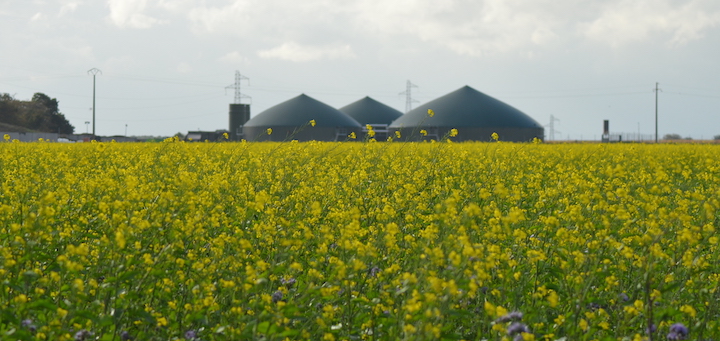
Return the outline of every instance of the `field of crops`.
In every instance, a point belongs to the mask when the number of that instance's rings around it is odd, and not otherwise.
[[[720,145],[447,143],[319,143],[189,143],[170,141],[144,144],[96,143],[74,144],[0,142],[0,340],[438,340],[720,340],[720,267],[717,232],[720,214]]]

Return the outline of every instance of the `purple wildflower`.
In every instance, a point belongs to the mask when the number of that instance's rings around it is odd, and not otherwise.
[[[21,326],[25,328],[26,328],[32,332],[35,332],[37,329],[38,328],[34,325],[32,320],[30,319],[26,319],[21,322]]]
[[[369,271],[370,278],[371,277],[376,277],[377,275],[381,270],[379,267],[375,266],[373,266]]]
[[[272,302],[275,303],[276,303],[282,300],[283,298],[283,294],[281,291],[277,291],[272,294]]]
[[[184,337],[185,339],[190,340],[195,340],[197,336],[197,332],[194,330],[189,330],[185,332]]]
[[[645,330],[646,334],[651,334],[656,332],[657,330],[657,328],[655,324],[652,324]]]
[[[517,311],[513,311],[497,318],[495,321],[497,323],[503,323],[513,321],[519,321],[521,320],[523,316],[522,312]]]
[[[289,288],[290,287],[296,283],[296,279],[295,278],[291,278],[286,280],[287,279],[283,278],[280,280],[281,284],[282,284]]]
[[[667,338],[668,340],[673,341],[679,340],[683,340],[688,336],[689,332],[688,328],[683,324],[681,323],[676,323],[672,325],[671,324]]]
[[[629,297],[626,293],[620,293],[619,296],[618,296],[621,301],[625,302],[629,301],[630,298]]]
[[[128,331],[122,331],[120,334],[121,340],[124,341],[129,341],[133,340]]]
[[[93,333],[87,330],[83,329],[75,333],[74,338],[75,341],[83,341],[87,339],[88,339],[94,335]]]
[[[530,333],[530,331],[528,327],[524,324],[517,322],[513,322],[507,329],[507,334],[510,336],[516,335],[520,335],[522,333]]]

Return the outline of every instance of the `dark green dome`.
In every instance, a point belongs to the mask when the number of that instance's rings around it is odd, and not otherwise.
[[[530,117],[517,109],[503,102],[476,90],[467,85],[455,91],[417,107],[396,120],[389,126],[393,128],[424,127],[474,128],[543,128],[540,124]],[[428,117],[428,109],[432,109],[436,114],[432,117]]]
[[[366,97],[343,107],[339,109],[342,112],[353,118],[362,125],[371,124],[389,124],[403,115],[400,111],[394,109],[369,97]]]
[[[245,123],[244,127],[300,127],[308,124],[309,121],[315,120],[317,127],[360,127],[359,123],[349,116],[338,110],[312,98],[302,93],[301,95],[276,105],[262,112]]]

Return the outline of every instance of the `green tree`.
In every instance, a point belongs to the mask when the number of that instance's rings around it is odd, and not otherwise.
[[[20,121],[19,112],[19,108],[18,101],[14,99],[14,97],[7,93],[2,93],[0,96],[0,122],[9,124],[14,125],[21,125]]]
[[[31,123],[34,129],[46,132],[55,132],[63,134],[71,134],[74,132],[74,128],[59,110],[59,101],[42,93],[35,93],[31,100],[35,115],[31,117]]]
[[[34,131],[67,134],[73,134],[74,128],[59,110],[59,101],[42,93],[35,93],[30,101],[20,101],[6,93],[0,95],[0,122],[25,128]]]

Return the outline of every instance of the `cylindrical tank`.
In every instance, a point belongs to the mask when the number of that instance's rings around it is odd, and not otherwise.
[[[250,104],[229,104],[229,123],[230,139],[234,141],[240,140],[243,138],[242,133],[242,127],[250,118]]]

